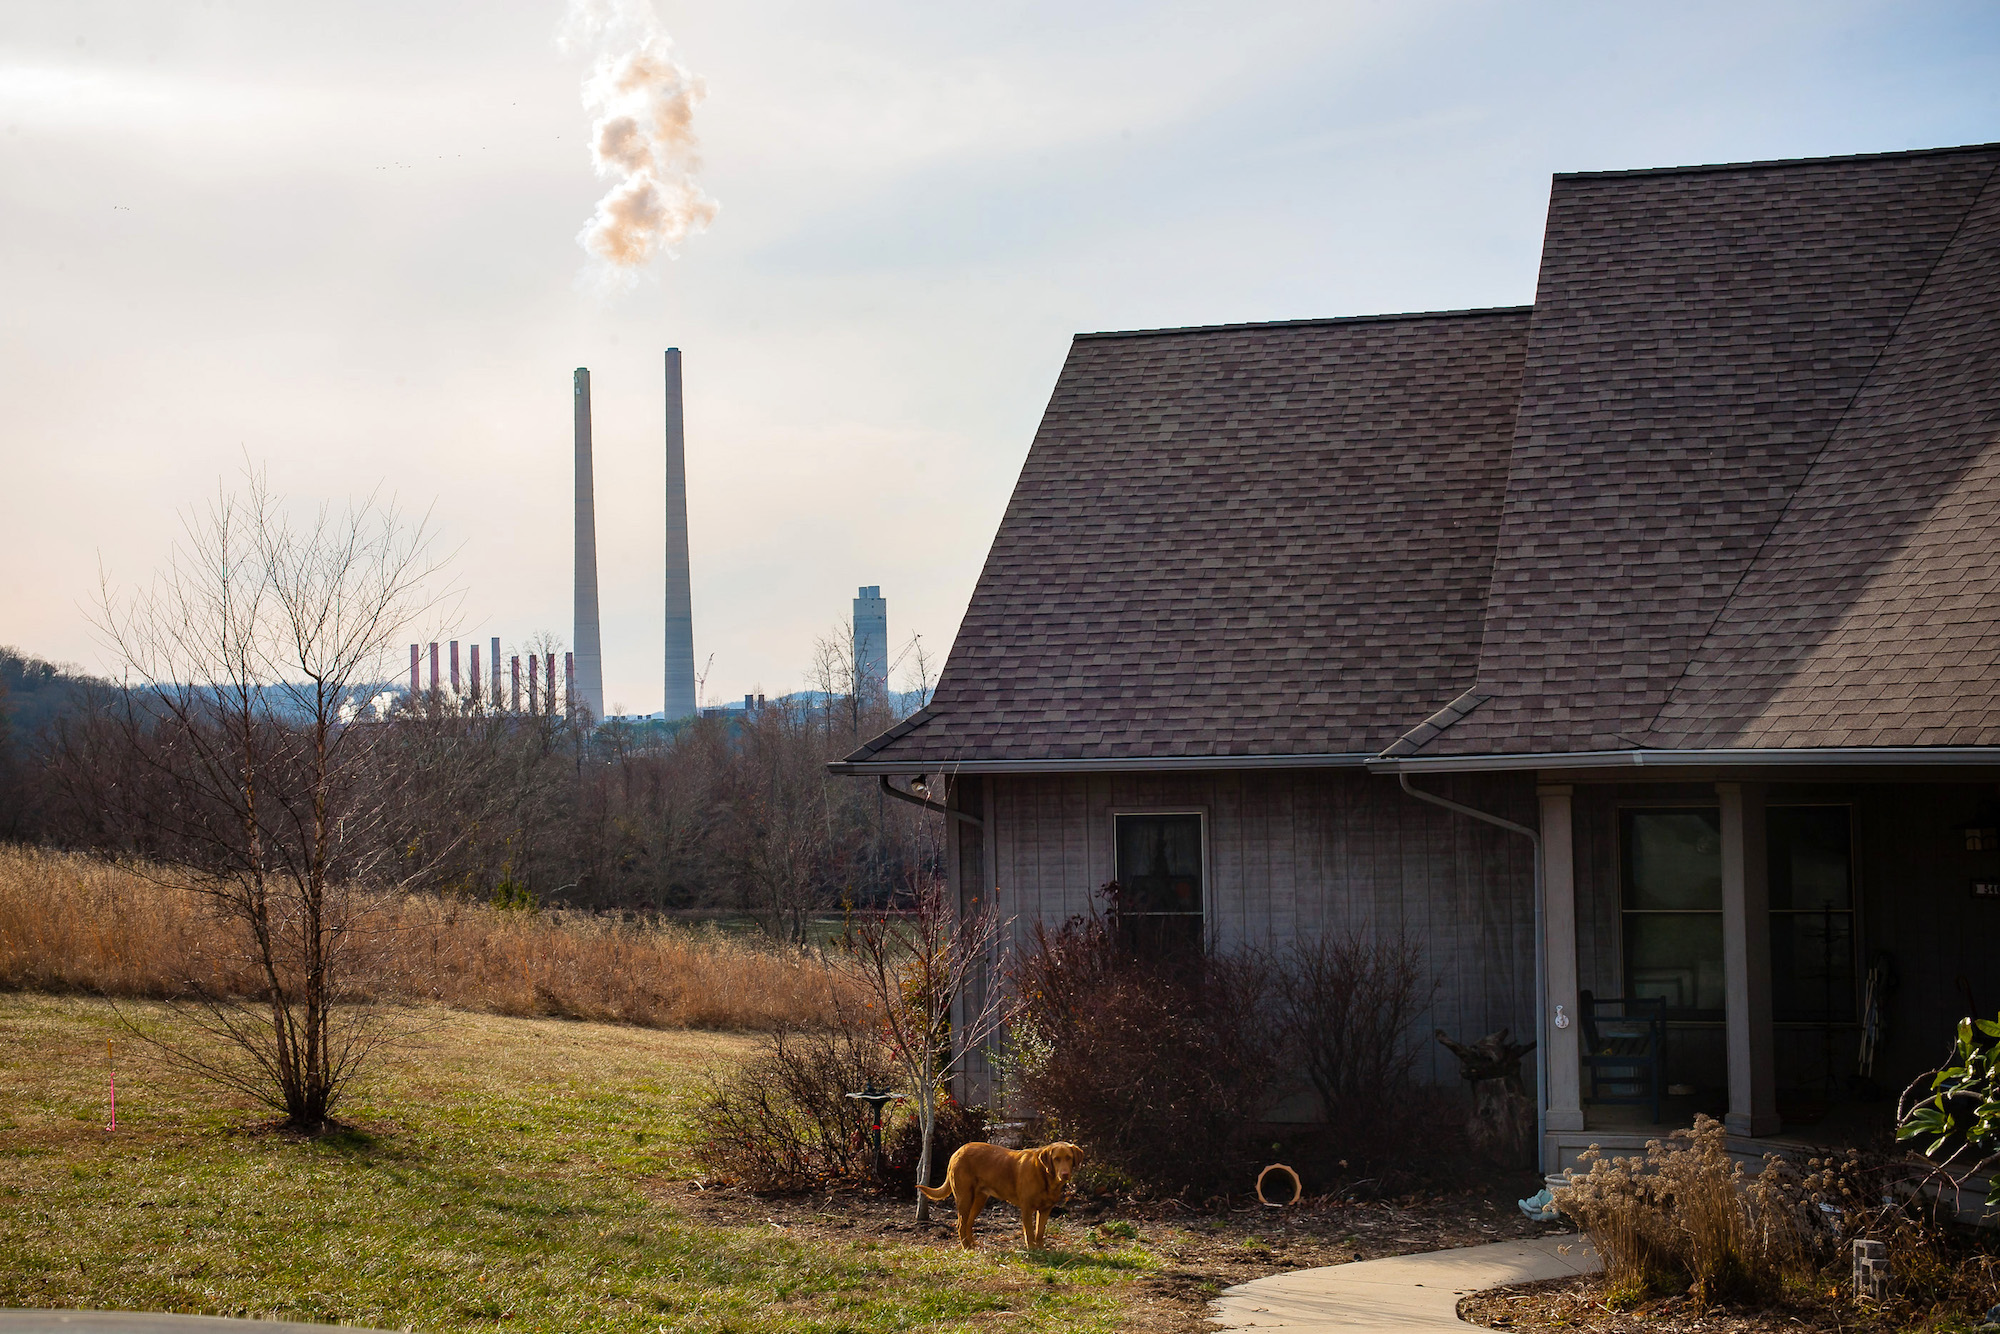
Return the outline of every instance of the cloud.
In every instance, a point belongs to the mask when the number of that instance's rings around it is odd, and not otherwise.
[[[565,52],[593,51],[593,68],[583,85],[583,103],[595,116],[591,139],[592,162],[598,174],[613,183],[576,239],[606,275],[631,276],[645,269],[661,252],[673,257],[689,234],[706,229],[720,207],[696,179],[700,166],[693,114],[706,94],[705,82],[674,60],[672,43],[647,0],[573,0],[558,37]]]

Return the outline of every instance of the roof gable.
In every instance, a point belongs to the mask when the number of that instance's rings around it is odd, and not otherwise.
[[[1558,177],[1554,191],[1475,690],[1488,699],[1424,743],[1424,754],[1598,750],[1639,746],[1763,550],[1992,174],[2000,153],[1989,150],[1637,175]]]
[[[931,706],[916,727],[876,741],[853,758],[879,761],[1066,760],[1372,752],[1463,687],[1473,669],[1527,329],[1525,310],[1082,336],[1073,346],[992,547]]]
[[[1738,589],[1693,658],[1652,729],[1650,744],[1675,747],[2000,745],[2000,384],[2000,178],[1988,183]]]

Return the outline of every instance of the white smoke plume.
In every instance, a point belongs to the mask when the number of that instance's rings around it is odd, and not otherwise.
[[[572,0],[558,39],[563,51],[593,53],[593,68],[583,84],[583,105],[593,114],[592,159],[598,175],[614,182],[577,238],[581,247],[613,273],[636,275],[662,251],[672,257],[689,234],[704,229],[720,209],[695,178],[700,165],[692,126],[694,111],[706,94],[705,82],[672,59],[672,43],[647,0]]]

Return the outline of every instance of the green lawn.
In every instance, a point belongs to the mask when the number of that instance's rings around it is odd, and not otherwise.
[[[962,1252],[941,1242],[795,1241],[770,1228],[698,1226],[677,1214],[671,1201],[688,1177],[686,1106],[706,1073],[740,1058],[752,1042],[738,1037],[446,1013],[383,1059],[341,1114],[356,1130],[308,1142],[260,1130],[268,1114],[166,1068],[120,1028],[108,1005],[90,1000],[0,995],[0,1306],[136,1309],[243,1315],[427,1331],[683,1331],[1096,1330],[1116,1327],[1122,1289],[1146,1264],[1143,1254]],[[119,1053],[118,1131],[106,1131],[105,1038]]]

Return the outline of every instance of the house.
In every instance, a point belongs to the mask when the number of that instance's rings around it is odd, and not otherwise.
[[[1586,1058],[1584,994],[1647,999],[1665,1014],[1666,1121],[1712,1106],[1744,1138],[1835,1124],[1938,1060],[1961,1013],[2000,1009],[2000,144],[1923,152],[1555,177],[1534,307],[1087,335],[1074,341],[931,704],[834,767],[881,779],[921,774],[951,809],[951,869],[962,896],[989,893],[1020,923],[1084,912],[1103,881],[1139,882],[1161,930],[1267,949],[1324,929],[1402,930],[1421,943],[1440,983],[1431,1022],[1460,1037],[1507,1027],[1538,1042],[1543,1160],[1644,1139],[1650,1114],[1604,1103]],[[1435,1050],[1423,1072],[1441,1083],[1457,1070]]]

